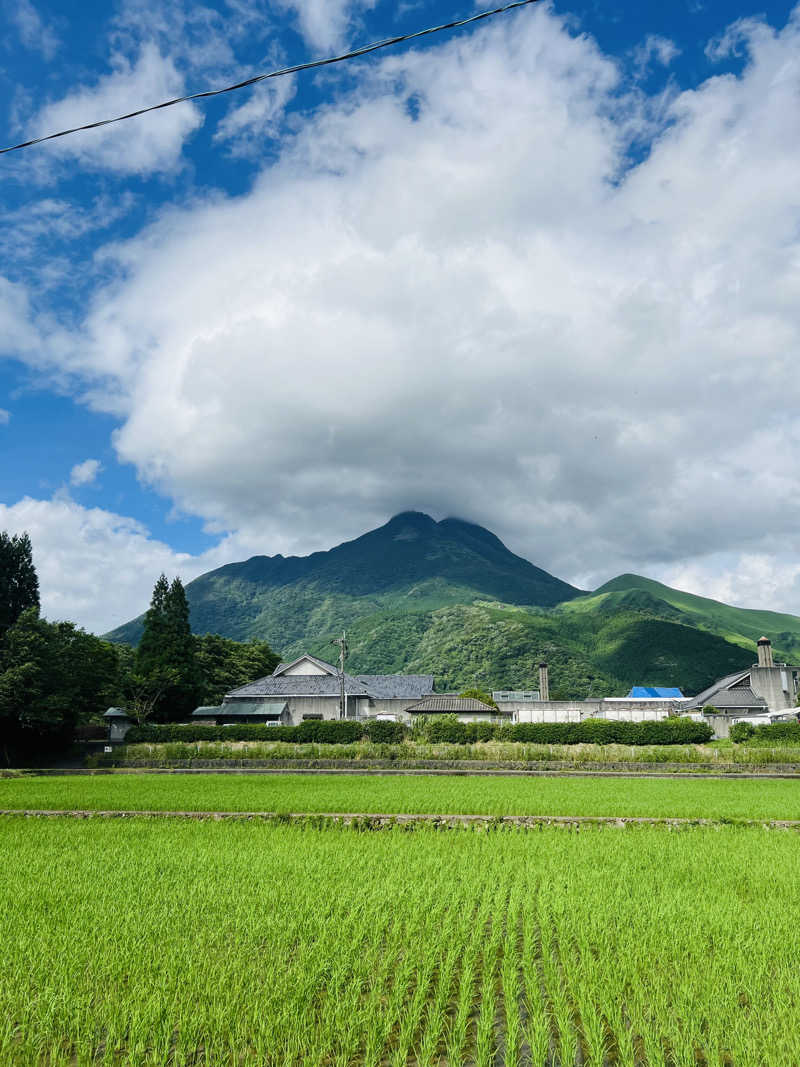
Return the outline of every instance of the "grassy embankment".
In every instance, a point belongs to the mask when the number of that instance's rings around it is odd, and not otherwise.
[[[676,1065],[723,1064],[739,1066],[800,1063],[800,972],[795,965],[797,886],[800,882],[800,853],[795,836],[732,827],[676,833],[650,827],[622,833],[407,833],[361,834],[248,823],[32,821],[0,818],[0,1063],[51,1067],[95,1063],[160,1067],[171,1064],[291,1066],[305,1064],[493,1064]]]
[[[787,745],[773,746],[716,742],[705,745],[657,745],[647,746],[579,744],[557,745],[491,741],[472,744],[436,744],[409,742],[402,744],[380,744],[365,742],[338,744],[263,742],[184,742],[131,744],[118,749],[110,759],[113,765],[168,764],[179,765],[193,761],[242,760],[346,760],[435,761],[445,763],[463,761],[532,764],[551,762],[564,762],[577,765],[630,763],[686,765],[688,770],[697,765],[711,765],[715,767],[764,766],[775,764],[800,764],[800,747]]]
[[[582,778],[523,778],[444,776],[383,777],[351,775],[216,775],[212,773],[187,776],[148,774],[59,777],[29,777],[0,780],[0,809],[223,811],[456,814],[707,818],[718,819],[800,819],[800,782],[792,780],[646,779]]]

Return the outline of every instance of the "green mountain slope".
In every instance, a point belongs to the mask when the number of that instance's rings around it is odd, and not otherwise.
[[[515,604],[553,606],[582,592],[510,552],[497,537],[481,527],[454,518],[436,522],[421,513],[409,512],[395,516],[386,525],[333,549],[304,557],[260,556],[211,571],[186,585],[194,632],[215,632],[237,639],[252,637],[266,638],[273,647],[283,649],[317,639],[320,634],[351,626],[358,619],[378,612],[415,613],[483,598]],[[110,639],[136,644],[141,633],[142,617],[110,633]]]
[[[626,574],[587,595],[510,552],[493,533],[455,518],[437,522],[426,515],[409,511],[353,541],[306,557],[260,556],[207,573],[186,586],[193,629],[240,639],[263,637],[287,659],[307,650],[330,660],[334,654],[333,639],[346,627],[352,651],[347,667],[355,673],[432,672],[440,689],[459,689],[476,683],[486,688],[536,688],[539,660],[550,663],[552,695],[564,698],[624,694],[632,684],[679,685],[688,693],[699,691],[716,678],[753,663],[756,639],[765,632],[788,660],[800,639],[800,618],[735,608]],[[114,640],[136,643],[141,633],[141,617],[108,635]]]
[[[687,625],[712,632],[755,652],[757,640],[762,636],[769,637],[777,653],[787,660],[796,658],[800,642],[800,617],[763,610],[738,608],[717,601],[674,589],[654,580],[631,574],[624,574],[610,581],[588,596],[575,599],[562,608],[567,613],[597,613],[612,614],[625,609],[634,609],[649,614],[682,622]]]

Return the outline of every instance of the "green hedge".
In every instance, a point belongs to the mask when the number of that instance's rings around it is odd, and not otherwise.
[[[706,743],[713,737],[713,731],[707,724],[686,718],[673,718],[656,722],[634,723],[589,718],[580,723],[543,723],[508,725],[460,722],[453,716],[443,716],[415,724],[414,737],[432,743],[470,744],[488,740],[516,741],[543,744],[584,744],[665,745]],[[149,724],[132,728],[125,737],[128,743],[194,742],[201,741],[276,741],[300,743],[350,744],[364,739],[377,743],[399,744],[410,737],[410,730],[401,723],[374,721],[309,720],[297,726],[242,725],[220,726],[193,724]],[[800,744],[800,727],[796,736]]]
[[[437,720],[430,719],[416,728],[415,735],[433,743],[469,744],[484,740],[516,741],[543,744],[602,744],[651,745],[700,744],[708,742],[713,737],[713,730],[705,722],[696,722],[688,718],[673,718],[660,721],[639,723],[598,719],[587,719],[579,723],[539,723],[508,725],[495,725],[487,723],[463,723],[448,715]]]
[[[343,720],[308,720],[297,726],[272,726],[265,724],[239,724],[227,726],[196,724],[148,724],[132,727],[125,736],[126,743],[147,743],[217,741],[279,741],[301,743],[309,742],[339,744],[354,743],[365,738],[376,743],[400,743],[408,737],[408,730],[403,724],[383,721],[358,722]]]
[[[800,723],[795,721],[756,726],[749,723],[738,723],[731,727],[730,734],[730,740],[740,743],[745,742],[756,745],[780,745],[785,744],[800,745]]]

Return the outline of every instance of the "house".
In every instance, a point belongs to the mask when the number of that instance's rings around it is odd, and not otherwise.
[[[700,711],[709,705],[716,711],[705,716],[714,729],[715,737],[722,739],[729,736],[730,727],[740,720],[768,724],[791,713],[796,706],[800,680],[800,669],[784,663],[775,665],[770,640],[763,636],[758,642],[758,662],[748,669],[731,674],[719,680],[697,695],[689,705],[691,711]]]
[[[254,724],[292,725],[287,702],[278,700],[273,702],[241,701],[227,705],[198,707],[192,714],[192,722],[215,725]]]
[[[242,721],[276,721],[296,725],[306,719],[339,719],[343,683],[347,719],[357,720],[374,717],[386,720],[407,721],[406,709],[434,691],[434,675],[355,675],[345,672],[342,678],[337,667],[306,653],[292,662],[279,664],[270,676],[255,680],[226,694],[221,705],[214,708],[199,708],[192,714],[193,721],[221,722]],[[278,704],[282,709],[279,714],[274,709]],[[266,707],[272,708],[267,717]]]
[[[460,697],[452,694],[431,695],[405,709],[406,714],[412,722],[420,716],[456,715],[461,722],[492,722],[500,716],[505,716],[510,720],[511,712],[505,709],[498,709],[473,698]]]

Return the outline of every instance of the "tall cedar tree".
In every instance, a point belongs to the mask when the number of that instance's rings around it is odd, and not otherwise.
[[[161,692],[153,718],[164,721],[177,721],[188,717],[197,703],[200,691],[199,675],[195,654],[195,641],[190,628],[188,601],[181,581],[177,577],[170,585],[163,573],[155,584],[150,607],[145,616],[143,634],[136,655],[136,671],[140,678],[152,679]]]
[[[33,562],[31,541],[28,534],[10,535],[4,531],[0,531],[0,639],[26,609],[35,608],[37,613],[40,605],[38,580]]]

